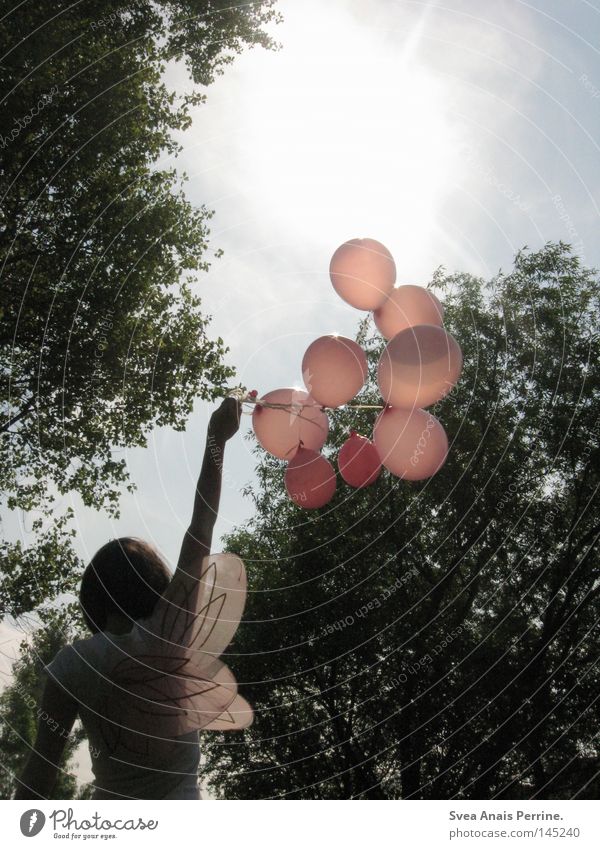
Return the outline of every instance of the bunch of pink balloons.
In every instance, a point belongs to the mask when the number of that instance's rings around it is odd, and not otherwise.
[[[392,254],[380,243],[371,239],[353,239],[338,247],[330,262],[330,275],[333,286],[342,299],[357,309],[373,311],[375,325],[388,342],[378,363],[378,383],[385,405],[375,423],[372,441],[352,431],[337,455],[340,476],[351,486],[359,489],[375,483],[383,466],[399,478],[419,481],[435,474],[447,459],[448,441],[443,427],[435,416],[424,409],[445,397],[455,385],[462,370],[462,353],[456,340],[443,329],[443,308],[436,296],[423,287],[412,285],[395,286],[396,269]],[[327,439],[329,424],[325,408],[335,409],[348,403],[361,391],[368,374],[366,354],[356,342],[333,333],[316,339],[306,350],[301,364],[306,391],[294,388],[276,389],[256,401],[252,423],[259,443],[273,456],[289,461],[284,475],[287,494],[297,505],[311,510],[329,503],[336,490],[336,474],[332,465],[320,452]]]

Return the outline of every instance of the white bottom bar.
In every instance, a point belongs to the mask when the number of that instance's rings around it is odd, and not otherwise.
[[[163,849],[228,849],[237,845],[242,849],[287,849],[292,846],[307,849],[374,849],[375,843],[393,849],[439,849],[443,847],[525,847],[533,842],[540,847],[590,849],[600,847],[599,802],[586,801],[492,801],[248,801],[230,802],[140,801],[0,802],[0,821],[4,845],[14,847],[35,838],[34,846],[77,844],[82,845],[159,846]]]

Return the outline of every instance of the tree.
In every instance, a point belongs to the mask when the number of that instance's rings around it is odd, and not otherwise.
[[[513,270],[486,282],[467,274],[435,273],[432,282],[444,298],[446,327],[460,343],[465,357],[463,375],[453,392],[431,409],[446,429],[451,445],[447,461],[435,477],[419,483],[404,482],[385,473],[373,487],[351,491],[340,479],[334,500],[320,511],[302,512],[284,496],[282,463],[256,449],[259,460],[255,518],[228,536],[226,545],[245,560],[249,573],[249,606],[229,659],[244,693],[256,707],[256,723],[241,736],[205,735],[203,775],[218,794],[230,798],[597,798],[600,789],[596,715],[598,698],[597,629],[599,611],[600,457],[600,305],[597,273],[581,266],[566,244],[518,253]],[[370,434],[373,411],[343,408],[330,414],[332,454],[352,429]],[[371,376],[357,402],[380,404],[374,373],[383,342],[367,319],[356,337],[367,350]]]
[[[13,666],[13,678],[0,696],[0,713],[2,720],[0,727],[0,798],[10,799],[17,788],[15,779],[21,772],[33,746],[39,721],[44,721],[44,716],[39,706],[46,677],[43,668],[66,642],[81,636],[82,625],[73,606],[67,605],[58,610],[49,608],[41,612],[42,627],[36,622],[29,638],[22,641],[19,656]],[[86,787],[79,788],[74,773],[76,766],[73,760],[77,748],[85,738],[83,730],[79,724],[69,737],[60,761],[57,781],[51,799],[88,798],[90,793]]]
[[[190,125],[189,107],[205,101],[205,89],[244,46],[275,46],[264,26],[277,19],[272,0],[252,4],[219,0],[108,2],[61,0],[20,5],[0,20],[0,81],[4,128],[0,136],[0,268],[4,302],[0,317],[0,371],[3,387],[0,457],[0,480],[8,510],[36,511],[37,542],[25,552],[19,544],[1,542],[0,613],[18,614],[69,588],[74,558],[68,513],[47,526],[56,494],[76,491],[87,505],[117,513],[120,489],[129,482],[124,461],[114,449],[145,444],[147,431],[159,424],[183,430],[195,398],[214,399],[234,371],[223,363],[223,339],[210,339],[193,278],[209,268],[209,208],[194,209],[183,194],[182,179],[169,163],[179,148],[172,135]],[[164,70],[181,64],[187,68],[196,88],[181,97],[164,82]]]

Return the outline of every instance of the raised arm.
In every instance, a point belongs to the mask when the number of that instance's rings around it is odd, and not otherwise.
[[[183,541],[176,571],[168,587],[144,626],[147,640],[142,654],[139,645],[115,667],[113,678],[117,685],[111,709],[125,726],[156,734],[157,716],[164,736],[175,737],[197,728],[232,730],[245,728],[252,722],[253,710],[238,693],[236,679],[220,657],[228,646],[239,624],[245,605],[247,585],[244,563],[233,554],[210,555],[212,535],[218,512],[225,444],[239,429],[241,403],[233,398],[227,398],[211,417],[202,467],[196,491],[192,519]]]
[[[201,559],[210,553],[213,531],[219,507],[225,444],[239,429],[241,405],[237,398],[227,397],[212,415],[209,423],[203,462],[196,490],[192,518],[183,540],[176,571],[174,578],[180,573],[198,577]]]

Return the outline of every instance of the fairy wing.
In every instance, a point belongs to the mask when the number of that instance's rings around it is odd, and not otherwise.
[[[245,699],[238,694],[230,706],[208,725],[204,726],[204,730],[217,730],[221,731],[236,730],[241,730],[250,726],[253,721],[253,709]]]
[[[212,657],[219,656],[230,643],[239,625],[245,605],[247,589],[246,571],[242,559],[232,554],[221,554],[203,557],[198,579],[188,575],[176,576],[157,604],[151,617],[144,621],[149,634],[161,643],[161,651],[166,655],[183,651],[195,654],[198,664],[208,663]]]
[[[240,622],[246,600],[246,573],[242,559],[230,554],[221,554],[203,558],[198,579],[187,575],[178,581],[174,578],[167,592],[159,601],[151,617],[136,624],[130,640],[120,647],[125,656],[115,666],[110,676],[111,685],[105,708],[105,716],[111,728],[111,735],[124,744],[123,735],[132,732],[172,738],[196,729],[233,730],[250,726],[253,716],[252,708],[238,693],[237,683],[231,670],[219,657],[231,641]]]

